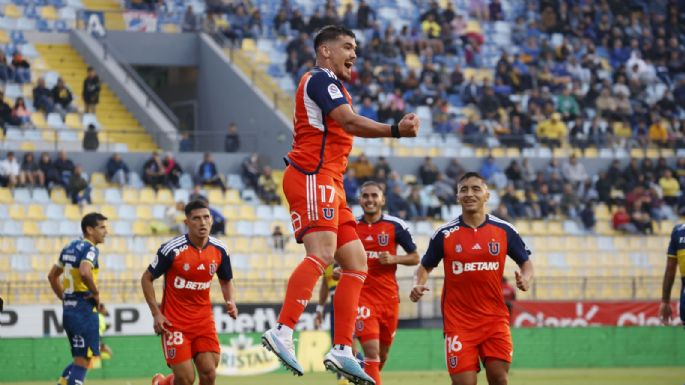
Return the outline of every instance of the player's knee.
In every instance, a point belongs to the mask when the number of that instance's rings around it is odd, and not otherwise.
[[[194,372],[190,373],[179,373],[174,375],[174,379],[173,381],[174,385],[193,385],[193,384],[195,380],[195,376]]]
[[[334,261],[334,255],[335,251],[333,250],[322,250],[317,256],[326,266],[331,265]]]
[[[215,368],[205,368],[201,369],[198,369],[198,373],[200,378],[200,384],[203,385],[214,384],[216,377],[216,372]]]
[[[508,383],[508,377],[506,372],[496,372],[494,373],[488,373],[487,375],[488,383],[491,385],[507,385]]]

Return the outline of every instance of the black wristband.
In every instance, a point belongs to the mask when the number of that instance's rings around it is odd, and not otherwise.
[[[391,127],[391,136],[395,138],[399,138],[401,137],[398,124],[392,124]]]

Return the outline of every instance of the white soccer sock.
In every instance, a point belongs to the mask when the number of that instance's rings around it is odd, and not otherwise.
[[[288,339],[292,339],[293,333],[293,329],[285,325],[279,323],[275,329],[275,333],[281,338]]]

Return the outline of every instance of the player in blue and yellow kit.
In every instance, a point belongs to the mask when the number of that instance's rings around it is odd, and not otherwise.
[[[662,321],[666,324],[670,324],[672,316],[672,311],[670,303],[671,299],[671,292],[675,278],[676,270],[679,265],[681,280],[681,286],[680,305],[679,309],[681,322],[685,325],[685,224],[680,224],[675,226],[672,232],[667,254],[667,264],[664,274],[662,294],[662,299],[659,310]]]
[[[47,275],[52,289],[56,295],[63,303],[63,325],[69,339],[73,361],[63,371],[59,384],[76,385],[83,385],[90,360],[88,356],[89,348],[93,356],[98,356],[100,345],[98,308],[99,300],[99,293],[97,285],[97,278],[99,266],[99,252],[96,246],[104,241],[107,234],[106,217],[98,213],[89,213],[83,217],[81,224],[83,238],[72,241],[61,251],[58,261]]]

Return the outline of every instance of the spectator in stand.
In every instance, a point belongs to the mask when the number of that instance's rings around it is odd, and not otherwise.
[[[509,222],[513,221],[509,214],[507,207],[504,203],[500,203],[492,212],[491,214],[496,217],[505,221]]]
[[[119,153],[114,153],[110,158],[107,163],[105,176],[109,182],[117,185],[122,187],[128,183],[129,169],[127,165],[123,160]]]
[[[556,110],[562,115],[562,119],[565,121],[573,120],[580,115],[580,109],[578,104],[575,98],[571,93],[571,89],[568,87],[564,87],[562,94],[557,97],[556,104]]]
[[[87,75],[83,82],[83,86],[82,95],[85,107],[85,113],[90,113],[95,114],[96,111],[96,107],[99,102],[99,96],[101,88],[100,80],[93,67],[88,67]]]
[[[437,177],[433,186],[433,190],[434,194],[439,200],[441,204],[449,205],[456,204],[456,194],[455,190],[454,185],[451,181],[447,179],[443,173],[438,173]]]
[[[663,118],[660,118],[655,120],[653,124],[649,127],[648,136],[649,141],[654,144],[661,147],[665,147],[668,145],[669,133],[668,128],[669,124],[667,120]]]
[[[512,183],[508,184],[504,193],[501,197],[501,203],[505,205],[508,213],[514,218],[519,218],[525,216],[525,205],[518,196],[516,189]]]
[[[580,218],[585,230],[593,232],[596,225],[596,220],[594,206],[594,202],[587,202],[584,206],[580,214]]]
[[[7,125],[14,125],[16,124],[12,116],[12,108],[4,100],[4,92],[0,89],[0,126],[2,126],[3,132],[3,136],[6,136]]]
[[[376,180],[381,179],[383,184],[385,184],[391,173],[392,169],[384,156],[380,156],[374,166],[374,176]],[[386,176],[383,178],[379,178],[379,173],[383,172],[382,173]]]
[[[154,151],[151,157],[144,163],[143,168],[143,180],[145,184],[152,187],[156,191],[162,186],[166,185],[166,180],[165,169],[161,159],[158,152]]]
[[[236,124],[232,121],[229,125],[227,134],[225,138],[224,144],[224,148],[225,152],[233,153],[239,151],[240,147],[240,138]]]
[[[523,203],[526,211],[526,218],[539,219],[543,218],[538,196],[532,188],[526,188],[524,195],[524,199]]]
[[[524,183],[527,185],[534,181],[536,177],[536,173],[535,169],[530,162],[528,158],[524,158],[522,162],[521,169],[521,173]]]
[[[163,162],[164,171],[167,183],[170,188],[180,188],[180,179],[183,173],[183,171],[181,167],[175,159],[172,152],[167,152]]]
[[[12,61],[12,65],[15,71],[15,78],[17,83],[23,84],[27,83],[31,83],[31,75],[30,64],[22,54],[19,50],[16,50],[13,56]]]
[[[15,76],[14,71],[10,64],[7,61],[4,51],[0,51],[0,79],[4,82],[9,82],[13,80]]]
[[[188,5],[184,14],[183,18],[183,22],[181,28],[183,32],[188,32],[193,33],[198,31],[199,24],[196,16],[193,9],[192,5]]]
[[[66,114],[72,112],[77,112],[76,107],[72,105],[73,97],[71,91],[67,88],[63,79],[59,78],[56,84],[52,90],[52,98],[55,102],[54,107],[54,111],[58,113],[62,116],[63,120]]]
[[[478,117],[473,113],[470,113],[467,118],[467,122],[463,128],[463,142],[474,145],[479,147],[485,145],[485,135],[486,131],[485,126],[478,121]]]
[[[208,152],[204,154],[204,158],[198,169],[197,178],[198,183],[205,185],[213,185],[219,187],[225,192],[226,188],[223,179],[219,173],[211,153]]]
[[[419,221],[425,219],[427,216],[427,211],[428,207],[422,196],[421,187],[417,185],[412,186],[409,194],[406,200],[408,204],[409,208],[408,219],[414,221]]]
[[[357,19],[356,23],[358,28],[363,30],[368,29],[371,25],[373,20],[375,20],[375,10],[368,5],[365,0],[360,0],[357,10]]]
[[[359,110],[359,115],[366,117],[375,121],[378,121],[378,111],[376,105],[374,105],[372,100],[370,96],[364,96],[362,105]]]
[[[12,110],[12,117],[11,119],[13,124],[17,124],[23,128],[27,128],[31,123],[31,112],[27,108],[23,97],[18,97]]]
[[[355,175],[360,184],[362,184],[372,178],[374,174],[374,167],[364,153],[361,153],[357,158],[357,159],[349,164],[348,167],[355,170]]]
[[[359,203],[357,198],[360,185],[356,177],[355,170],[352,168],[348,168],[347,172],[345,173],[343,181],[343,185],[345,192],[348,205],[353,205]]]
[[[432,185],[436,181],[437,177],[440,172],[436,165],[432,162],[432,158],[428,155],[424,160],[424,161],[419,168],[418,173],[419,178],[421,182],[424,186]]]
[[[574,187],[578,187],[581,183],[588,179],[588,175],[586,170],[583,164],[578,161],[576,154],[572,154],[569,159],[562,167],[561,171],[563,178],[570,182]]]
[[[65,189],[68,184],[75,167],[74,163],[68,158],[65,151],[59,151],[57,159],[54,161],[54,165],[58,172],[61,178],[60,183]]]
[[[82,173],[82,170],[80,166],[75,166],[74,170],[69,179],[66,190],[69,197],[70,197],[73,204],[77,204],[81,206],[85,203],[92,204],[90,194],[91,188]]]
[[[244,160],[241,166],[241,172],[243,181],[247,187],[252,189],[256,191],[257,189],[260,172],[259,158],[257,153],[253,153]]]
[[[264,203],[271,205],[271,204],[278,205],[281,203],[281,199],[278,193],[278,185],[273,177],[272,170],[270,166],[265,166],[258,180],[258,188],[257,193]]]
[[[538,126],[537,131],[537,137],[540,141],[542,143],[550,147],[550,148],[561,147],[562,142],[568,133],[565,123],[561,119],[561,115],[556,112],[552,114],[550,119],[542,121]]]
[[[513,184],[516,189],[521,189],[524,187],[525,183],[522,172],[521,168],[519,165],[517,160],[512,160],[506,170],[505,169],[505,174],[509,182]]]
[[[402,187],[398,184],[388,193],[386,202],[389,214],[397,217],[404,220],[408,220],[411,219],[409,214],[410,212],[410,206],[408,201],[403,197],[402,192]]]
[[[43,112],[47,114],[53,111],[54,107],[54,101],[52,97],[52,92],[45,86],[45,82],[44,78],[40,77],[37,81],[36,87],[33,88],[33,104],[35,109]]]
[[[559,205],[562,213],[568,218],[575,219],[579,216],[580,208],[581,203],[575,191],[574,187],[571,183],[567,183],[563,185],[562,195],[561,196]]]
[[[675,206],[679,199],[681,192],[680,186],[678,180],[672,176],[671,170],[667,169],[663,172],[663,176],[659,180],[659,185],[663,192],[663,199],[668,205]]]
[[[86,151],[96,151],[99,146],[99,142],[98,133],[95,125],[91,123],[88,125],[87,130],[84,134],[83,141],[83,149]]]
[[[194,149],[193,139],[191,138],[191,134],[187,131],[183,131],[181,134],[181,138],[179,142],[179,151],[182,152],[192,152]]]
[[[638,230],[640,232],[644,234],[654,234],[653,225],[651,216],[649,212],[649,208],[645,206],[642,200],[638,200],[634,202],[632,211],[630,216],[631,222]]]
[[[542,218],[555,217],[557,216],[558,207],[558,203],[551,192],[548,185],[543,183],[544,184],[539,185],[539,192],[536,194],[538,198],[538,204],[540,208],[540,213]]]
[[[451,184],[456,185],[456,182],[467,172],[464,168],[459,162],[457,158],[451,158],[445,170],[445,175],[447,180],[448,179]]]
[[[5,159],[0,162],[0,186],[5,187],[13,188],[20,183],[20,179],[21,167],[17,160],[13,151],[9,151]]]
[[[276,224],[271,235],[272,248],[276,251],[284,251],[286,242],[287,242],[287,237],[283,233],[280,226]]]
[[[39,167],[45,178],[45,183],[44,187],[51,191],[52,187],[56,184],[61,184],[59,173],[55,167],[48,153],[46,152],[42,152],[38,163]]]
[[[483,163],[480,168],[479,172],[488,183],[493,184],[499,188],[502,188],[506,186],[506,177],[500,170],[495,161],[495,158],[490,154]]]
[[[28,152],[24,154],[23,161],[21,167],[19,178],[19,184],[24,186],[39,187],[43,187],[45,184],[45,177],[43,173],[37,163],[34,159],[33,153]]]
[[[618,206],[612,218],[612,226],[614,230],[630,234],[638,234],[639,232],[635,225],[631,221],[630,215],[629,215],[624,206]]]
[[[210,230],[210,235],[225,235],[225,228],[226,222],[225,218],[219,211],[214,208],[210,206],[209,208],[210,214],[212,217],[212,226]]]

